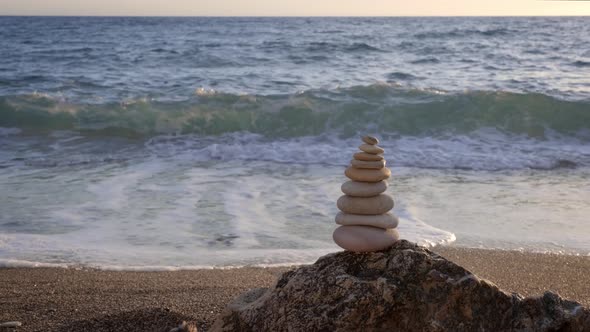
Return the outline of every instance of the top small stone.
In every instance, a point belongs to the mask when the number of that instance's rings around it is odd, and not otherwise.
[[[362,141],[367,144],[372,145],[377,145],[379,142],[380,141],[376,138],[372,136],[364,136],[363,138],[362,136]]]

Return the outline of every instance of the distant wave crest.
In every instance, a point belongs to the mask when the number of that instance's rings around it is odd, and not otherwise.
[[[411,74],[403,72],[399,72],[397,71],[388,74],[387,77],[390,80],[414,80],[419,78]]]
[[[21,95],[0,97],[0,128],[18,128],[24,132],[46,132],[54,130],[75,130],[106,135],[123,135],[192,134],[215,135],[236,132],[249,132],[271,137],[294,137],[335,133],[347,137],[362,131],[392,133],[407,135],[467,134],[482,128],[494,128],[503,132],[525,135],[532,138],[547,139],[547,131],[587,139],[590,131],[590,101],[567,101],[536,93],[522,94],[506,92],[474,91],[453,94],[435,90],[407,89],[385,83],[332,90],[311,90],[296,94],[274,95],[240,95],[201,89],[185,101],[163,102],[146,98],[117,103],[95,104],[73,104],[41,95]],[[393,77],[402,78],[407,74],[393,73]]]
[[[516,33],[516,31],[508,29],[502,28],[495,28],[493,29],[455,29],[447,31],[437,32],[432,31],[420,33],[415,34],[415,37],[421,39],[448,38],[453,38],[475,36],[482,36],[491,37],[508,35]]]
[[[574,66],[579,67],[590,67],[590,61],[584,61],[578,60],[573,63]]]
[[[354,43],[350,44],[346,43],[339,43],[325,42],[312,42],[308,44],[306,50],[312,52],[329,52],[334,51],[341,50],[349,52],[359,52],[364,51],[368,52],[375,51],[383,51],[377,47],[373,46],[366,43]]]

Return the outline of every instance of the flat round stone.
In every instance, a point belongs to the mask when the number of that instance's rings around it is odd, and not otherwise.
[[[362,137],[362,141],[367,144],[373,145],[377,145],[379,142],[380,141],[376,138],[372,136],[367,136],[369,135]]]
[[[347,181],[341,185],[341,191],[346,194],[350,196],[359,197],[370,197],[378,195],[386,191],[388,187],[387,181],[381,181],[372,183],[368,182]]]
[[[364,152],[358,152],[354,154],[353,157],[355,160],[366,161],[379,161],[384,159],[383,156],[379,155],[371,154]]]
[[[380,154],[384,153],[384,149],[381,148],[375,145],[365,144],[363,144],[359,146],[359,149],[367,153],[372,154]]]
[[[380,169],[363,169],[355,168],[351,166],[345,170],[345,175],[352,180],[356,181],[365,182],[378,182],[386,179],[390,177],[391,173],[389,169],[385,167]]]
[[[344,225],[351,226],[355,225],[362,226],[371,226],[386,229],[396,228],[399,222],[398,218],[391,213],[387,213],[379,215],[362,215],[350,214],[339,212],[335,218],[335,222],[340,225]]]
[[[377,161],[366,161],[354,160],[354,158],[351,162],[351,166],[355,168],[368,169],[380,169],[386,166],[386,162],[385,160]]]
[[[391,210],[394,206],[394,202],[392,198],[385,194],[381,194],[371,197],[356,197],[345,195],[341,196],[337,201],[337,207],[342,211],[349,214],[370,215],[378,215],[383,214]]]
[[[344,249],[355,252],[368,252],[384,250],[394,244],[399,238],[399,234],[396,229],[384,229],[367,226],[339,226],[333,233],[333,239],[335,243]]]

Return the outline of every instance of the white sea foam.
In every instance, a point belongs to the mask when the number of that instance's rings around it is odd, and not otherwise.
[[[433,247],[440,245],[450,244],[456,240],[455,234],[432,226],[418,219],[413,218],[409,219],[405,217],[400,216],[400,225],[398,226],[398,230],[403,238],[416,243],[422,246],[429,247]]]
[[[549,169],[590,165],[590,145],[576,139],[564,137],[554,134],[550,140],[542,141],[523,136],[505,134],[494,129],[484,128],[468,135],[437,136],[403,136],[393,135],[383,141],[380,146],[393,153],[390,163],[397,166],[444,169],[497,170],[528,169]],[[172,156],[176,158],[197,161],[230,161],[234,160],[255,161],[269,161],[282,163],[344,165],[348,164],[358,142],[358,137],[343,139],[335,135],[312,136],[269,141],[263,136],[247,133],[232,133],[221,137],[181,136],[162,136],[151,139],[145,146],[158,156]]]
[[[67,201],[57,206],[36,207],[46,211],[48,232],[58,225],[67,226],[66,231],[52,234],[33,234],[15,233],[0,235],[0,258],[5,266],[51,264],[58,266],[83,266],[102,269],[163,270],[249,266],[280,266],[312,263],[322,255],[340,250],[332,241],[331,234],[335,227],[334,217],[337,212],[335,202],[340,194],[340,183],[345,180],[339,167],[320,165],[297,166],[259,162],[242,165],[226,162],[213,167],[166,168],[164,163],[150,159],[144,163],[129,166],[125,171],[105,167],[105,174],[94,174],[100,181],[91,177],[85,180],[89,183],[79,194],[85,196],[78,200]],[[453,234],[428,225],[414,217],[399,204],[395,211],[402,217],[401,233],[404,238],[426,245],[444,244],[453,240]]]
[[[71,266],[70,264],[61,263],[63,264],[31,261],[11,259],[0,259],[0,268],[67,268]]]
[[[0,243],[0,260],[20,262],[32,262],[115,269],[169,269],[238,266],[268,266],[309,263],[326,253],[340,250],[331,240],[341,183],[347,181],[342,172],[359,142],[357,138],[344,139],[330,135],[269,141],[260,135],[240,133],[217,137],[165,136],[153,138],[143,148],[132,145],[112,154],[117,162],[69,164],[72,145],[87,143],[62,133],[56,138],[61,143],[50,156],[27,168],[11,167],[0,173],[0,181],[11,194],[4,197]],[[508,150],[498,150],[508,136],[493,131],[481,132],[479,137],[395,137],[384,141],[393,175],[389,190],[396,200],[395,212],[402,219],[399,228],[402,237],[426,246],[456,243],[463,246],[510,248],[587,253],[589,247],[582,235],[589,231],[583,222],[588,207],[583,198],[588,190],[586,168],[556,172],[521,170],[527,165],[548,166],[562,158],[583,164],[590,154],[586,147],[578,148],[575,142],[554,140],[542,143],[515,137]],[[15,156],[8,155],[3,159],[9,164]],[[111,155],[109,144],[102,149]],[[89,143],[88,149],[101,148]]]

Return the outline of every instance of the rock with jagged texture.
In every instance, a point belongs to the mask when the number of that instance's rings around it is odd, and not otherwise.
[[[212,331],[581,331],[590,331],[590,311],[575,302],[565,300],[550,291],[539,297],[523,298],[519,295],[506,293],[490,282],[479,278],[463,268],[426,249],[401,239],[385,251],[364,253],[340,252],[322,257],[315,264],[301,267],[283,274],[272,288],[253,290],[242,295],[229,305],[213,326]]]

